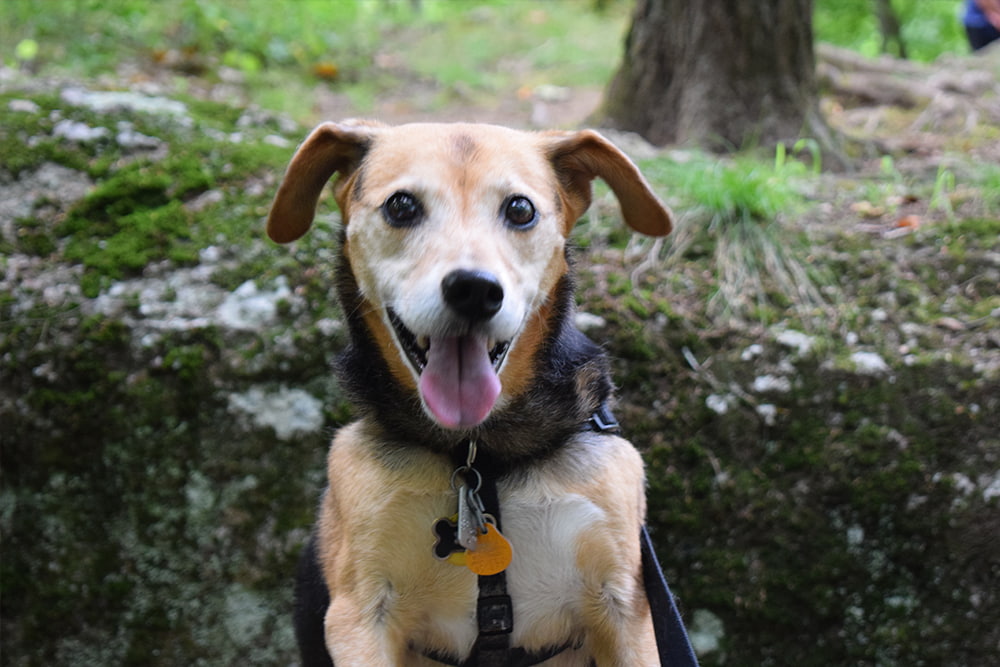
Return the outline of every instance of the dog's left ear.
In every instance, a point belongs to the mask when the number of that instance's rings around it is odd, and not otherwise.
[[[672,229],[672,212],[655,194],[635,164],[621,151],[601,135],[591,129],[572,133],[557,132],[546,135],[550,142],[549,155],[561,184],[570,209],[567,223],[570,229],[591,203],[591,180],[601,178],[610,186],[619,202],[625,222],[636,231],[651,236],[666,236]]]
[[[307,232],[314,218],[317,204],[324,186],[335,173],[341,174],[334,191],[340,193],[349,176],[356,170],[367,151],[377,130],[378,124],[361,121],[349,121],[344,123],[324,123],[315,128],[298,149],[292,159],[276,195],[267,222],[267,233],[272,240],[279,243],[287,243],[298,239]]]

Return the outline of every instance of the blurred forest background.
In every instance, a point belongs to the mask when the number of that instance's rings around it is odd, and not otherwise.
[[[480,120],[527,128],[599,124],[602,99],[620,64],[634,6],[630,0],[483,1],[433,0],[2,0],[0,7],[0,665],[290,665],[298,661],[291,629],[292,572],[314,516],[329,435],[352,415],[328,368],[346,336],[330,290],[339,218],[333,203],[323,203],[312,233],[287,249],[265,241],[262,221],[293,148],[319,120],[364,116],[388,120]],[[809,133],[780,142],[743,142],[720,154],[695,145],[654,146],[632,133],[608,130],[680,216],[676,232],[664,242],[631,237],[603,185],[577,230],[580,325],[612,355],[624,430],[647,457],[652,535],[704,665],[994,665],[1000,646],[1000,48],[970,55],[955,0],[816,0],[813,11],[820,113],[837,138],[842,159]]]
[[[27,0],[11,0],[4,5],[5,59],[34,69],[45,67],[89,77],[130,72],[140,81],[156,64],[179,77],[174,83],[182,89],[238,78],[243,99],[307,123],[316,121],[323,94],[343,93],[359,112],[377,110],[379,99],[401,95],[400,87],[435,84],[439,107],[470,103],[468,98],[529,90],[538,85],[604,87],[619,61],[632,3],[624,0],[512,1],[465,4],[454,0],[306,0],[277,4],[243,0],[176,0],[161,4],[138,0],[48,0],[43,7]],[[889,4],[876,0],[820,0],[815,7],[814,23],[817,41],[843,46],[871,58],[904,43],[909,59],[927,63],[942,55],[969,51],[958,15],[960,3],[952,0],[897,0]],[[889,6],[898,29],[883,30],[878,7]],[[330,83],[317,89],[317,80]]]

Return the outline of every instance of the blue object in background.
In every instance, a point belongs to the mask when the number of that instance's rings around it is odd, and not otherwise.
[[[966,0],[962,19],[972,50],[976,51],[999,39],[1000,39],[1000,31],[992,25],[974,0]]]

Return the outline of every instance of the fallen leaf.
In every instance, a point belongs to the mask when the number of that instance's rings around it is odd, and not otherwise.
[[[874,218],[881,217],[885,212],[885,208],[881,206],[874,206],[871,202],[864,200],[851,204],[851,210],[865,218]]]
[[[314,75],[322,79],[329,80],[333,80],[337,78],[339,74],[339,68],[335,63],[329,62],[321,62],[315,64],[312,69]]]

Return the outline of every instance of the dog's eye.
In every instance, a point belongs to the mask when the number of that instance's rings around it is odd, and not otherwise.
[[[515,228],[522,229],[530,228],[536,221],[536,211],[534,206],[530,200],[522,196],[513,196],[507,200],[504,206],[504,216],[507,224]]]
[[[382,213],[389,225],[397,227],[407,227],[416,225],[420,222],[424,214],[421,204],[411,193],[400,191],[391,195],[382,206]]]

